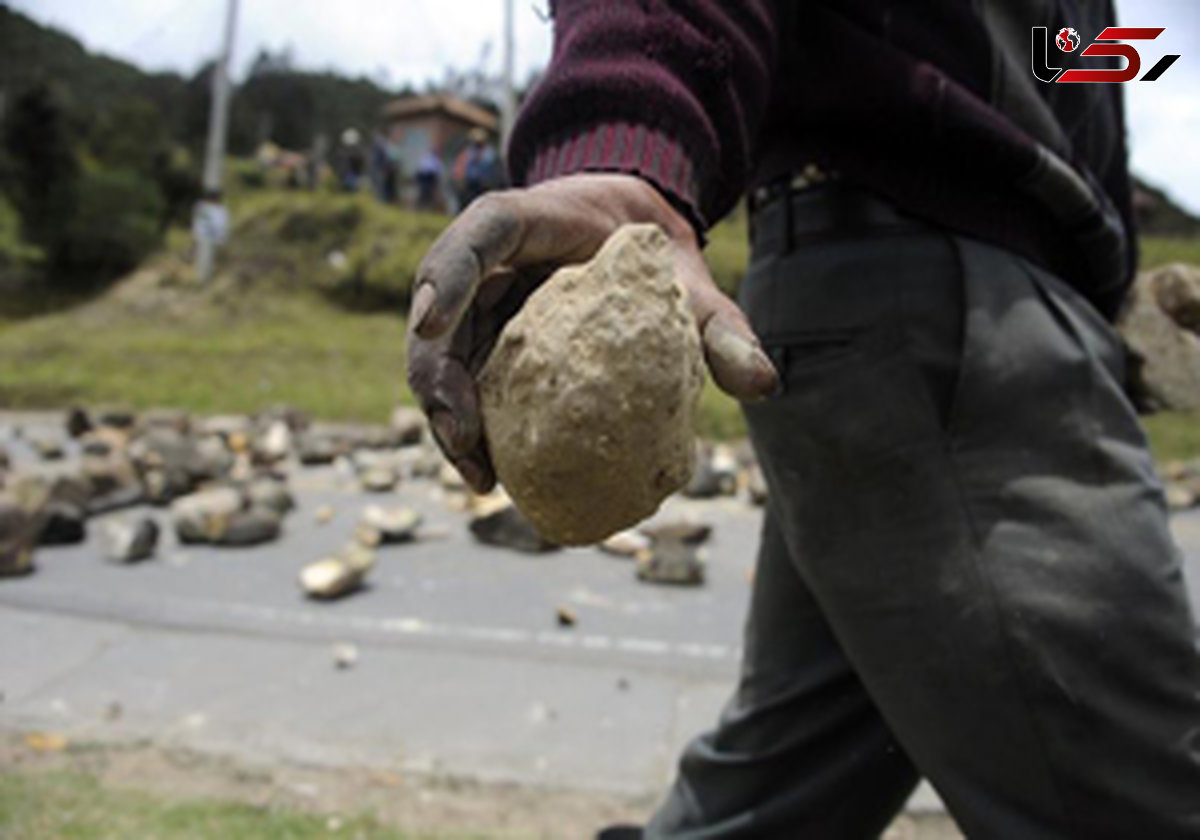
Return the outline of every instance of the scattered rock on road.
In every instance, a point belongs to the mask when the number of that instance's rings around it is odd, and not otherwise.
[[[124,564],[138,562],[152,557],[157,547],[160,530],[156,522],[148,517],[142,517],[132,521],[113,521],[106,523],[102,532],[106,545],[106,556],[111,562]]]
[[[171,505],[171,515],[173,526],[180,541],[186,543],[197,543],[209,541],[214,519],[231,517],[243,507],[242,495],[233,487],[218,487],[201,491],[178,498]]]
[[[541,553],[556,550],[559,546],[543,537],[528,518],[509,501],[506,499],[483,505],[473,516],[468,528],[478,541],[487,545],[507,548],[526,553]]]
[[[36,517],[13,499],[0,496],[0,577],[14,576],[28,574],[33,570],[33,548],[38,528]]]
[[[635,557],[638,553],[650,549],[651,541],[649,537],[635,529],[627,529],[616,533],[599,544],[600,549],[606,553],[623,557]]]
[[[382,543],[390,544],[406,542],[415,539],[417,530],[422,521],[421,514],[410,508],[403,507],[387,508],[375,505],[365,508],[360,519],[360,525],[377,533]]]
[[[556,620],[559,626],[564,627],[574,627],[577,623],[578,619],[576,613],[568,607],[561,606],[556,609]]]
[[[68,434],[73,438],[78,438],[93,429],[93,424],[91,418],[86,409],[79,406],[75,406],[68,410],[65,420],[65,428]]]
[[[226,517],[218,517],[210,521],[208,541],[215,545],[224,546],[250,546],[272,541],[278,538],[282,529],[281,517],[276,511],[262,507],[251,507],[234,513]]]
[[[333,646],[333,659],[335,667],[340,670],[351,668],[357,663],[359,656],[358,648],[354,644],[348,643],[338,643]]]
[[[701,443],[697,447],[695,465],[690,480],[683,490],[683,495],[690,498],[703,499],[735,495],[737,488],[738,465],[732,451],[728,446],[720,445],[711,446]]]
[[[636,568],[637,578],[643,582],[676,585],[701,585],[705,579],[705,567],[696,544],[676,539],[655,540],[652,550],[638,556]]]
[[[71,502],[51,500],[44,509],[40,518],[41,524],[37,539],[38,545],[59,545],[78,544],[86,539],[86,525],[87,511],[81,506]]]
[[[304,567],[300,574],[301,587],[309,597],[326,600],[341,597],[360,588],[368,574],[375,564],[375,553],[369,548],[352,541],[335,555],[321,559]]]
[[[746,483],[749,500],[753,505],[761,507],[765,505],[768,495],[767,486],[761,468],[757,465],[748,468],[746,472]]]
[[[421,443],[425,435],[426,420],[424,414],[418,409],[405,406],[397,406],[391,416],[389,425],[394,433],[396,445],[402,447],[417,445]]]
[[[62,441],[55,435],[44,433],[33,435],[29,438],[29,442],[39,457],[45,461],[61,460],[65,455]]]
[[[705,542],[710,538],[712,531],[712,526],[706,523],[686,518],[682,518],[643,525],[639,529],[642,533],[651,539],[654,543],[670,541],[677,541],[693,545],[698,545]]]

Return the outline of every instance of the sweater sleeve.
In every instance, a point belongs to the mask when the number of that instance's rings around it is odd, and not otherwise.
[[[560,0],[552,4],[555,26],[553,55],[545,74],[521,110],[509,146],[509,169],[513,183],[523,185],[586,170],[627,172],[646,178],[688,214],[701,231],[730,210],[746,186],[754,137],[768,100],[778,38],[773,0]]]

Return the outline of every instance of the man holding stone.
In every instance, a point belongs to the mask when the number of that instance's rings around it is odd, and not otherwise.
[[[667,233],[716,384],[741,399],[770,490],[738,687],[715,730],[689,745],[671,791],[643,834],[655,838],[867,838],[879,835],[924,775],[969,837],[1010,839],[1200,838],[1200,664],[1180,564],[1142,432],[1123,392],[1123,349],[1111,326],[1135,265],[1120,85],[1042,85],[1028,71],[1031,26],[1099,32],[1113,21],[1109,3],[1077,4],[1069,21],[1047,0],[1015,4],[775,2],[558,1],[554,59],[519,119],[508,156],[515,189],[476,201],[439,239],[420,270],[410,319],[409,378],[447,455],[477,490],[495,483],[480,427],[473,375],[502,324],[549,269],[586,260],[623,223],[655,222]],[[749,197],[753,259],[735,305],[717,290],[702,261],[700,238],[746,192]]]

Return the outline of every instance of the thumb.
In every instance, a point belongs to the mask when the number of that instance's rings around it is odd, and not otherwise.
[[[714,283],[698,249],[681,247],[676,253],[676,266],[678,274],[688,292],[689,300],[698,325],[707,364],[715,382],[723,391],[740,400],[754,401],[768,397],[778,390],[780,381],[776,369],[763,350],[744,314]]]

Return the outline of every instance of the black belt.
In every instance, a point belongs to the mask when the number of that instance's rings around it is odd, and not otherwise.
[[[779,178],[750,191],[747,197],[748,208],[752,214],[784,195],[795,194],[840,180],[840,175],[836,171],[813,164],[808,164],[799,172]]]
[[[930,226],[904,214],[891,203],[869,191],[827,173],[822,180],[813,179],[807,167],[805,174],[780,181],[754,191],[750,198],[751,243],[755,254],[788,253],[802,240],[873,231],[925,230]]]

